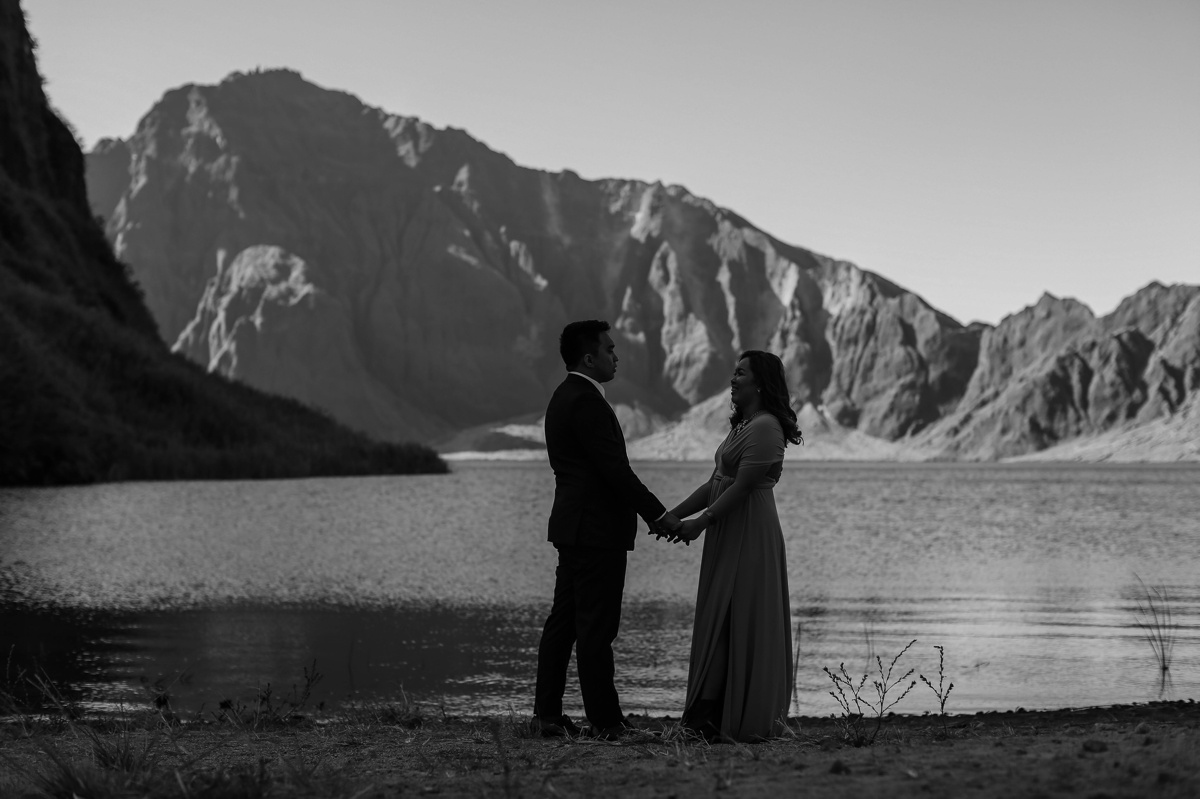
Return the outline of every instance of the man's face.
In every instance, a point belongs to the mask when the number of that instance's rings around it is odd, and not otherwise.
[[[618,359],[615,352],[615,344],[608,332],[602,332],[599,337],[599,346],[595,354],[585,356],[585,365],[589,366],[592,372],[591,376],[598,382],[603,383],[611,381],[615,376]]]

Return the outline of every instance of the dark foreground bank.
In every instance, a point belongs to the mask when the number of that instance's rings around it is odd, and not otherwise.
[[[432,717],[412,707],[382,706],[361,708],[335,720],[276,713],[269,697],[265,708],[215,707],[204,721],[175,722],[169,713],[146,711],[123,720],[83,721],[62,717],[10,716],[0,729],[0,796],[292,797],[509,796],[765,796],[946,797],[973,796],[1188,797],[1200,795],[1200,706],[1191,701],[1072,710],[887,718],[872,746],[848,746],[844,719],[794,718],[786,735],[762,744],[708,744],[687,735],[672,718],[630,717],[638,729],[618,743],[533,737],[523,717]]]

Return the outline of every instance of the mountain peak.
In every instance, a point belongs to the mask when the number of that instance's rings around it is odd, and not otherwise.
[[[259,67],[253,70],[231,72],[219,82],[220,86],[236,84],[242,82],[252,82],[272,85],[280,87],[301,86],[321,88],[304,77],[302,73],[297,70],[284,67],[264,68]]]
[[[611,386],[612,399],[650,418],[672,418],[724,390],[735,356],[744,349],[769,349],[782,357],[797,408],[809,403],[839,428],[882,439],[917,436],[972,403],[994,403],[1007,385],[1050,380],[1043,366],[1104,332],[1090,309],[1076,300],[1049,294],[995,326],[964,326],[901,286],[851,264],[779,241],[737,214],[676,184],[632,179],[585,180],[573,172],[526,169],[463,131],[373,109],[348,93],[320,88],[290,69],[232,75],[218,86],[169,91],[130,144],[129,188],[115,205],[110,235],[136,271],[163,336],[201,364],[252,384],[296,397],[378,437],[435,439],[492,422],[535,414],[561,376],[556,334],[572,318],[609,319],[621,352],[621,378]],[[1043,412],[1022,408],[976,442],[951,432],[943,452],[964,453],[1047,445],[1048,437],[1012,438],[1008,431]],[[228,265],[253,262],[260,253],[286,253],[261,281],[233,280]],[[1129,336],[1130,358],[1088,368],[1142,369],[1143,342]],[[1051,392],[1046,407],[1079,399]],[[291,284],[302,271],[304,291]],[[1130,319],[1146,314],[1131,305]]]

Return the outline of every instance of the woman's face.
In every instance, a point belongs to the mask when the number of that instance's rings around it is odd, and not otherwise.
[[[756,379],[750,368],[749,358],[743,358],[737,362],[731,381],[731,401],[740,408],[744,408],[758,397],[758,388]]]

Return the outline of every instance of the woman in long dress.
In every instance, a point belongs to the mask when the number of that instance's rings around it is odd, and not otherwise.
[[[773,354],[753,349],[740,355],[730,385],[734,408],[729,435],[716,451],[713,476],[671,511],[679,518],[700,515],[685,522],[676,539],[690,542],[706,531],[699,579],[684,718],[684,725],[711,740],[756,741],[776,735],[786,715],[793,679],[790,607],[784,541],[772,489],[780,477],[786,444],[803,442],[790,403],[782,362]]]

